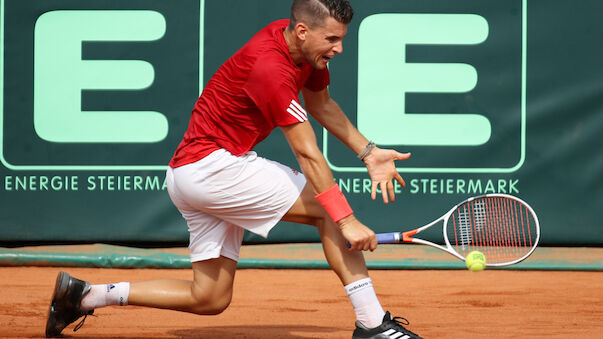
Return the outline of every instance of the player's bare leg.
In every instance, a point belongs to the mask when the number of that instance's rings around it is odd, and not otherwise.
[[[421,338],[404,328],[401,323],[388,312],[384,312],[378,300],[369,277],[362,251],[350,251],[342,234],[339,229],[338,225],[333,222],[323,208],[318,202],[310,186],[306,185],[301,195],[282,220],[317,226],[319,231],[326,259],[331,267],[339,277],[345,287],[357,317],[356,327],[353,338],[367,338],[380,337],[383,332],[390,333],[408,338]]]
[[[284,221],[300,223],[316,226],[319,231],[326,259],[331,267],[339,277],[344,285],[368,277],[368,273],[362,252],[358,251],[350,251],[347,247],[346,242],[338,227],[330,218],[323,208],[316,199],[310,185],[306,185],[300,196],[288,212],[283,218]]]
[[[299,198],[282,220],[317,226],[319,231],[325,255],[330,266],[338,276],[344,286],[356,313],[357,320],[372,328],[380,325],[385,314],[379,302],[370,280],[362,251],[352,251],[347,248],[346,241],[337,225],[333,222],[324,209],[316,199],[313,190],[307,184]]]
[[[232,290],[237,262],[221,256],[220,258],[192,263],[194,277],[193,281],[165,279],[131,283],[128,305],[134,305],[175,310],[204,315],[211,315],[218,314],[225,310],[231,302]]]
[[[79,324],[75,326],[74,331],[81,327],[87,315],[93,314],[94,309],[112,305],[134,305],[174,310],[204,315],[212,315],[221,313],[229,306],[232,296],[232,290],[237,263],[230,259],[223,257],[193,263],[194,280],[190,281],[170,279],[146,281],[133,283],[123,282],[115,284],[92,285],[88,282],[72,277],[67,272],[60,272],[57,278],[48,314],[45,333],[47,337],[59,337],[65,327],[83,317]]]

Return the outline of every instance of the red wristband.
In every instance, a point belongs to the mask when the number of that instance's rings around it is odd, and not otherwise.
[[[337,184],[335,184],[327,190],[315,196],[319,202],[325,209],[333,221],[337,222],[353,213],[353,211],[350,206],[342,192]]]

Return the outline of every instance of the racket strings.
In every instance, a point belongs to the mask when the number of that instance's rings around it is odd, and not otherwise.
[[[534,244],[536,235],[535,228],[536,223],[528,207],[518,201],[502,197],[484,197],[461,204],[452,214],[448,222],[448,238],[452,245],[459,254],[466,256],[470,251],[477,250],[485,254],[489,264],[510,262],[519,259],[528,254]]]

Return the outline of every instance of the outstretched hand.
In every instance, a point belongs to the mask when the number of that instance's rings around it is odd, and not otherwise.
[[[372,181],[371,194],[371,198],[375,201],[377,193],[377,186],[381,189],[383,200],[386,205],[390,200],[395,202],[395,196],[394,185],[391,179],[395,179],[403,188],[406,185],[403,179],[396,169],[394,161],[399,160],[407,160],[411,155],[411,153],[401,153],[396,151],[377,148],[374,148],[364,159],[369,175]]]

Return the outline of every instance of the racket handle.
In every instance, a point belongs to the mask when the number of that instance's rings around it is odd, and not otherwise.
[[[376,236],[379,245],[380,244],[396,244],[401,242],[401,236],[399,232],[393,232],[391,233],[377,233]],[[346,242],[347,247],[350,248],[351,246],[349,242]]]
[[[398,232],[393,232],[391,233],[380,233],[376,234],[377,239],[379,244],[393,244],[400,243],[400,233]]]

